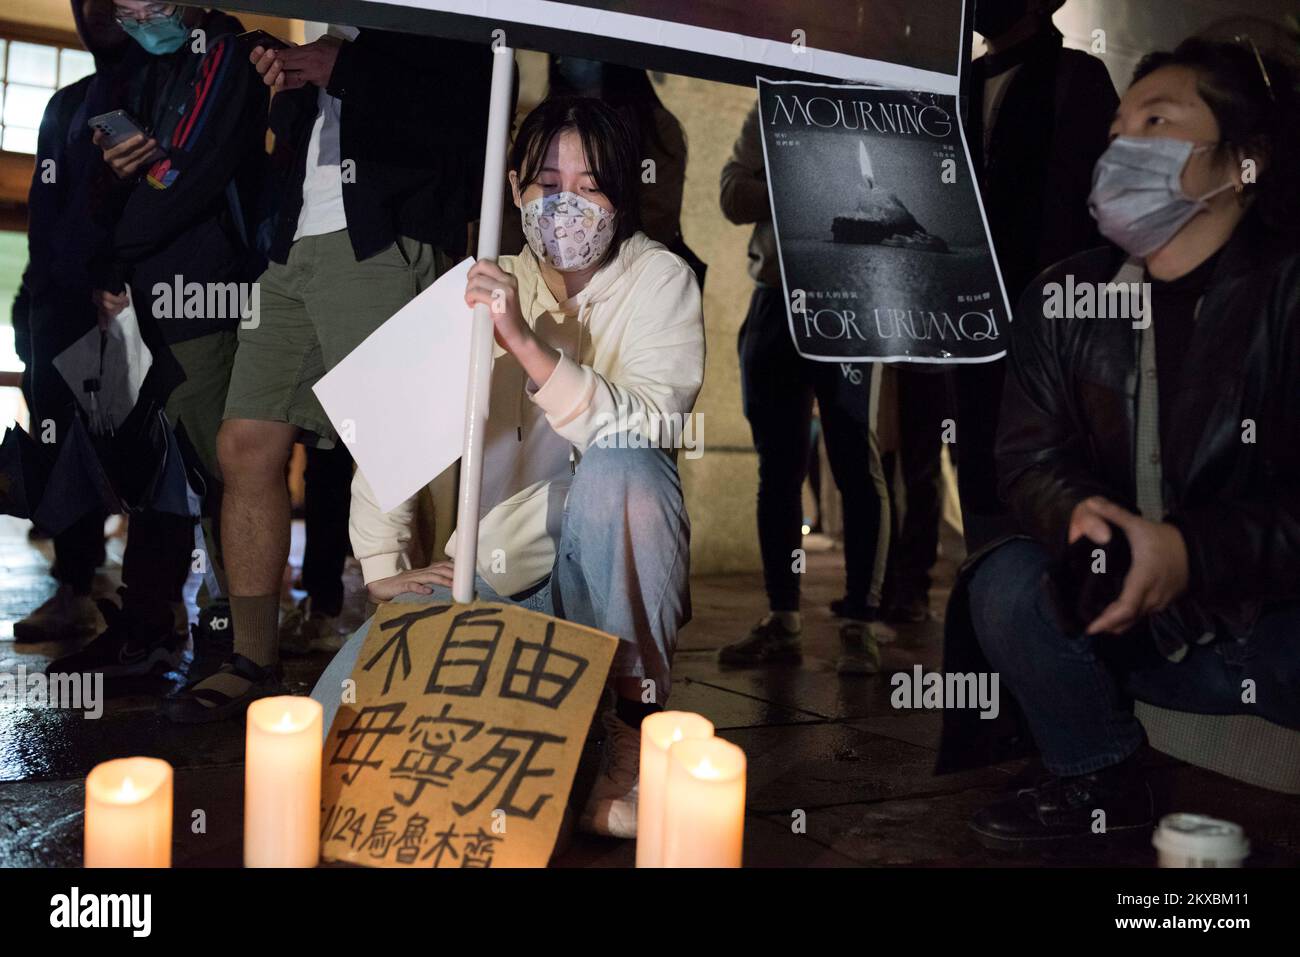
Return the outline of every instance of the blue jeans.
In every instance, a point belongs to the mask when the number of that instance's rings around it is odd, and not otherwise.
[[[656,701],[663,704],[670,690],[671,662],[679,629],[690,620],[689,573],[689,524],[677,469],[671,457],[661,450],[591,446],[582,457],[566,498],[556,559],[551,575],[540,588],[517,600],[497,595],[480,577],[475,586],[479,600],[514,604],[600,630],[621,639],[610,671],[611,677],[644,677],[655,682]],[[323,673],[311,695],[325,706],[325,729],[329,727],[339,703],[341,683],[351,675],[370,625],[369,619],[351,636]],[[450,589],[436,586],[432,595],[406,594],[394,601],[451,601]]]
[[[1248,641],[1221,640],[1207,645],[1193,645],[1180,663],[1160,657],[1142,626],[1122,636],[1067,635],[1056,625],[1039,582],[1050,561],[1047,551],[1035,542],[1015,540],[998,547],[977,566],[969,587],[971,618],[980,644],[995,671],[1020,701],[1047,770],[1060,775],[1083,774],[1119,763],[1139,749],[1145,735],[1130,706],[1134,699],[1171,709],[1210,714],[1254,714],[1288,727],[1300,728],[1300,601],[1274,606],[1264,612]],[[1243,702],[1243,681],[1254,681],[1254,703]]]

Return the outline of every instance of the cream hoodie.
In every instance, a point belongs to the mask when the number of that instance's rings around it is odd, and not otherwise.
[[[542,279],[534,253],[527,246],[519,256],[500,258],[499,266],[517,278],[522,315],[542,340],[563,353],[552,375],[539,389],[530,382],[516,358],[495,344],[489,417],[486,431],[478,556],[478,573],[502,596],[516,595],[549,576],[555,559],[564,504],[577,459],[601,434],[618,431],[618,422],[677,421],[691,411],[702,383],[705,351],[701,296],[693,273],[681,258],[638,231],[623,243],[616,257],[596,274],[582,293],[558,303]],[[350,529],[353,548],[367,583],[408,569],[415,499],[384,514],[359,469],[353,480]],[[454,556],[455,535],[445,551]]]

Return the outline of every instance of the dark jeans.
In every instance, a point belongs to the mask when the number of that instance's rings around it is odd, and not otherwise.
[[[796,611],[799,607],[799,574],[793,570],[794,551],[801,547],[803,522],[801,492],[807,472],[813,398],[817,399],[821,425],[832,473],[842,497],[847,598],[861,609],[879,606],[889,534],[888,496],[875,435],[877,365],[870,363],[845,364],[816,362],[799,357],[792,343],[782,291],[761,285],[755,289],[738,342],[743,403],[759,459],[758,526],[766,589],[772,611]]]
[[[84,516],[53,538],[54,561],[50,571],[51,576],[58,582],[69,585],[77,595],[86,595],[90,594],[95,572],[105,559],[104,524],[106,516],[97,510]]]
[[[205,490],[203,510],[211,516],[214,532],[219,528],[220,478],[216,450],[216,437],[221,421],[237,339],[234,329],[170,344],[166,350],[181,372],[181,379],[169,392],[165,408],[167,419],[184,439],[182,446],[190,474],[200,473]],[[196,516],[186,516],[144,509],[131,515],[122,573],[129,601],[154,605],[181,602],[196,550],[203,549],[209,568],[220,569],[220,550],[218,541],[205,542]]]
[[[886,476],[898,475],[898,481],[890,483],[891,504],[894,526],[884,590],[886,605],[927,597],[931,583],[929,572],[936,559],[941,513],[941,457],[943,422],[952,415],[946,374],[920,371],[900,365],[895,368],[897,387],[899,450],[886,456]],[[900,504],[894,493],[900,484],[903,500]]]
[[[999,359],[992,362],[954,365],[951,370],[952,403],[956,411],[956,452],[958,457],[957,478],[967,552],[973,553],[989,543],[1014,531],[1014,521],[998,495],[995,456],[996,437],[1005,375],[1006,359]]]
[[[346,447],[341,442],[331,449],[306,448],[304,520],[306,534],[301,578],[303,587],[311,598],[313,611],[324,615],[338,615],[342,609],[343,595],[342,575],[350,546],[348,525],[353,471],[353,461]]]
[[[33,354],[24,379],[24,395],[32,412],[32,434],[38,436],[42,435],[45,419],[53,420],[55,436],[67,436],[75,414],[75,397],[53,365],[52,357],[72,343],[68,334],[60,330],[61,336],[51,343],[38,331],[33,341]],[[95,572],[106,558],[103,532],[106,515],[98,509],[85,515],[52,538],[54,559],[50,572],[55,581],[69,585],[79,596],[90,593]]]
[[[1159,655],[1141,626],[1122,636],[1068,636],[1054,623],[1039,582],[1050,561],[1045,548],[1028,540],[1014,540],[997,548],[978,565],[970,584],[970,609],[978,640],[995,671],[1021,704],[1048,771],[1061,775],[1083,774],[1119,763],[1140,748],[1145,733],[1131,711],[1134,698],[1165,708],[1208,714],[1254,714],[1287,727],[1300,728],[1300,601],[1273,606],[1264,612],[1247,642],[1224,640],[1192,647],[1182,662],[1172,662]],[[1243,703],[1243,682],[1254,681],[1254,703]]]
[[[196,522],[193,517],[148,510],[131,514],[121,578],[132,601],[140,601],[155,605],[166,603],[180,603],[183,599],[183,589],[190,572],[194,551],[198,546],[196,539]]]

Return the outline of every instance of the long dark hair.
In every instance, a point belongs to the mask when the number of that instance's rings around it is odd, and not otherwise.
[[[1134,83],[1164,66],[1183,66],[1196,72],[1198,92],[1218,122],[1221,140],[1217,155],[1224,157],[1233,146],[1247,157],[1260,159],[1257,182],[1244,184],[1243,193],[1256,197],[1253,205],[1265,224],[1276,232],[1300,233],[1300,188],[1296,171],[1300,169],[1300,95],[1295,68],[1278,58],[1261,51],[1245,38],[1232,42],[1191,37],[1173,51],[1151,53],[1138,64],[1133,77]]]
[[[615,232],[606,261],[614,255],[623,241],[639,228],[638,201],[638,176],[639,163],[636,134],[616,110],[597,99],[586,97],[557,97],[544,100],[528,114],[522,122],[511,148],[508,160],[510,170],[516,173],[520,193],[537,180],[552,138],[568,128],[578,132],[595,183],[616,210]]]

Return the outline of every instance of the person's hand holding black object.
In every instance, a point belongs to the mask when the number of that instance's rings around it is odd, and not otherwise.
[[[327,87],[334,68],[342,41],[336,37],[324,36],[311,43],[268,50],[261,46],[255,47],[250,54],[250,60],[266,85],[275,92],[296,89],[310,83],[322,88]]]
[[[112,324],[115,319],[129,303],[129,299],[125,290],[117,293],[105,290],[94,290],[91,297],[96,309],[98,327],[102,331],[106,331]]]
[[[137,134],[111,147],[105,144],[106,136],[102,131],[96,130],[91,140],[103,150],[103,157],[114,173],[120,179],[127,179],[135,175],[145,163],[158,153],[158,145],[155,139],[146,137],[142,134]]]
[[[1186,546],[1180,531],[1172,524],[1151,522],[1101,497],[1093,496],[1079,503],[1072,513],[1067,539],[1071,544],[1084,536],[1103,546],[1110,542],[1112,535],[1109,523],[1113,523],[1127,538],[1131,556],[1131,564],[1120,593],[1086,628],[1086,634],[1123,633],[1145,616],[1163,610],[1187,589],[1189,577],[1189,564]]]
[[[1041,584],[1058,627],[1068,636],[1075,637],[1083,634],[1088,625],[1118,598],[1131,565],[1131,556],[1126,535],[1115,524],[1101,520],[1109,535],[1104,544],[1099,539],[1106,538],[1106,530],[1087,521],[1091,531],[1079,535],[1070,543],[1061,557],[1053,561],[1043,576]]]

